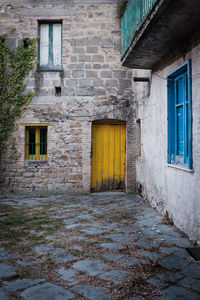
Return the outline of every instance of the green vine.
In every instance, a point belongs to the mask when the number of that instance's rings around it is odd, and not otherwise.
[[[21,113],[26,107],[31,100],[34,95],[34,92],[23,93],[26,87],[24,80],[28,74],[30,70],[34,67],[34,61],[36,57],[36,44],[37,38],[29,39],[24,39],[22,43],[14,50],[10,49],[6,43],[6,35],[0,35],[0,155],[5,146],[8,138],[10,134],[14,127],[14,121],[19,117]]]

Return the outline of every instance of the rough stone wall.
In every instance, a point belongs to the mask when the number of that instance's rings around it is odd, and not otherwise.
[[[200,107],[199,94],[200,78],[198,74],[200,73],[200,44],[180,59],[176,59],[166,67],[157,72],[152,74],[151,90],[150,95],[143,104],[140,114],[142,125],[142,130],[143,158],[137,159],[137,184],[142,186],[143,195],[148,199],[151,204],[163,212],[167,211],[174,222],[179,228],[189,235],[190,239],[200,240],[200,203],[199,199],[200,191],[200,123]],[[193,170],[192,172],[176,168],[169,167],[167,164],[167,83],[166,78],[169,73],[173,71],[188,59],[192,59],[192,115],[193,121],[192,125],[193,135],[193,140],[192,144],[193,152]]]
[[[121,67],[120,58],[120,21],[116,13],[117,1],[49,1],[10,1],[0,0],[0,23],[1,33],[8,32],[8,28],[16,28],[15,32],[10,33],[6,42],[13,47],[17,46],[23,38],[38,36],[38,20],[62,20],[63,28],[62,38],[63,42],[62,65],[63,71],[51,72],[32,70],[27,79],[27,90],[35,91],[35,95],[28,107],[17,122],[13,133],[8,142],[8,146],[1,159],[1,188],[6,188],[37,191],[38,190],[74,192],[89,192],[91,179],[91,131],[92,121],[99,119],[112,119],[126,121],[127,126],[126,149],[126,192],[133,192],[135,188],[136,179],[135,164],[138,151],[138,126],[135,120],[135,113],[136,107],[134,100],[133,71]],[[54,125],[48,127],[48,162],[31,161],[25,160],[25,127],[17,125],[26,123],[37,124],[45,124],[50,123]],[[55,87],[61,87],[61,96],[55,96]]]

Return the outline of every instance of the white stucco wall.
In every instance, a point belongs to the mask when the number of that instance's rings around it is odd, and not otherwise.
[[[195,47],[182,58],[175,61],[159,71],[152,73],[152,78],[150,95],[141,107],[139,114],[141,120],[142,140],[141,138],[142,148],[142,156],[137,158],[137,183],[142,185],[143,193],[150,203],[164,213],[167,211],[176,226],[187,234],[192,240],[200,240],[200,75],[195,75],[200,73],[200,45]],[[193,173],[179,169],[172,168],[167,165],[167,83],[166,76],[189,59],[192,59],[192,111],[193,121],[192,125],[193,135]]]

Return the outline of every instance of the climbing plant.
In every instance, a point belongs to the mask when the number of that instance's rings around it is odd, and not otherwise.
[[[36,44],[37,38],[29,39],[23,39],[22,43],[13,51],[6,43],[6,35],[0,35],[0,154],[5,147],[6,141],[14,127],[14,123],[31,100],[34,94],[33,92],[24,93],[26,86],[24,82],[25,77],[27,76],[29,72],[34,66],[34,62],[36,55]]]

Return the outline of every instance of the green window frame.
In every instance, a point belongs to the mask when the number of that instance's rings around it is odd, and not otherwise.
[[[38,46],[38,67],[39,69],[50,70],[58,70],[62,69],[62,22],[60,21],[40,21],[38,24],[38,33],[39,37]]]
[[[48,158],[48,131],[47,127],[49,126],[36,127],[38,126],[27,126],[26,129],[26,159],[40,160],[44,160]]]

